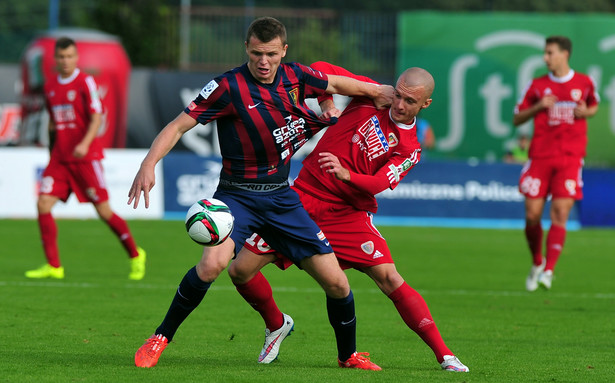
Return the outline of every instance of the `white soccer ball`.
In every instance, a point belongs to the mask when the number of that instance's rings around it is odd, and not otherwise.
[[[196,202],[191,206],[186,215],[185,224],[188,234],[192,240],[204,246],[214,246],[220,244],[229,237],[232,232],[234,225],[234,218],[228,206],[222,201],[212,198],[207,198]]]

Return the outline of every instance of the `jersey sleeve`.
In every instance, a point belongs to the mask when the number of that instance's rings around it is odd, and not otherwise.
[[[295,72],[295,73],[303,84],[305,98],[313,98],[324,94],[328,86],[328,76],[324,73],[306,66],[299,63],[291,63],[290,65]]]
[[[348,77],[361,81],[377,84],[379,83],[366,76],[357,75],[349,71],[344,68],[334,65],[324,61],[318,61],[310,65],[311,68],[330,75],[336,75]],[[331,99],[333,96],[327,93],[318,97],[318,102],[320,103],[327,99]]]
[[[525,87],[522,93],[522,97],[520,98],[515,106],[514,112],[515,114],[519,112],[528,108],[537,102],[536,93],[534,90],[534,81],[530,81]]]
[[[360,174],[350,171],[351,178],[349,184],[362,191],[375,195],[387,189],[393,190],[416,164],[420,161],[421,148],[418,148],[409,154],[404,155],[398,154],[393,156],[373,175]]]
[[[594,81],[592,77],[588,76],[590,88],[588,94],[588,96],[586,102],[587,106],[590,107],[599,104],[600,100],[600,98],[597,91],[596,92],[596,87]]]
[[[98,91],[97,84],[92,76],[86,76],[84,80],[85,84],[85,90],[84,95],[91,114],[102,114],[103,110],[102,103],[99,96]]]
[[[228,89],[228,82],[222,75],[206,84],[195,99],[185,108],[184,112],[194,119],[199,123],[204,125],[214,120],[229,114],[232,107],[231,98]]]

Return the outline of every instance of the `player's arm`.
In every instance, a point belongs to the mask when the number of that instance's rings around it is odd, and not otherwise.
[[[49,149],[50,153],[51,152],[55,143],[57,132],[56,126],[52,119],[50,117],[48,125]]]
[[[575,118],[576,118],[580,119],[593,117],[597,112],[598,110],[598,104],[594,104],[594,105],[588,107],[586,102],[584,101],[580,101],[575,108],[574,111]]]
[[[133,182],[128,195],[129,199],[128,202],[129,206],[134,200],[134,209],[138,206],[141,193],[143,193],[146,208],[149,208],[149,192],[155,184],[155,166],[175,145],[179,140],[183,134],[195,126],[197,122],[196,120],[184,112],[181,112],[175,119],[165,126],[165,127],[157,136],[153,142],[136,175]]]
[[[373,175],[357,173],[342,166],[337,156],[328,152],[323,152],[319,153],[319,160],[320,168],[327,173],[334,175],[337,179],[350,185],[364,192],[375,195],[387,189],[394,189],[412,167],[418,163],[420,159],[420,149],[417,149],[407,157],[401,155],[392,157],[389,161]]]
[[[367,97],[373,100],[376,107],[380,109],[391,105],[393,98],[394,87],[387,85],[380,85],[358,80],[350,77],[335,75],[328,75],[328,84],[326,92],[330,94],[339,94],[352,97],[357,96]]]
[[[82,158],[86,156],[89,150],[89,148],[92,142],[96,137],[99,131],[102,121],[102,115],[99,113],[92,113],[90,117],[90,121],[85,135],[79,143],[75,147],[73,151],[73,155],[77,158]]]
[[[526,122],[532,118],[538,113],[545,109],[553,107],[557,101],[557,97],[553,95],[546,95],[529,107],[522,110],[520,110],[517,107],[513,117],[513,124],[516,126],[520,125]]]

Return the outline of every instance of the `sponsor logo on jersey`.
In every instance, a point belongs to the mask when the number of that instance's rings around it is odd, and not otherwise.
[[[352,142],[358,145],[361,151],[364,151],[370,161],[389,151],[390,146],[387,138],[381,128],[379,120],[376,116],[372,116],[369,120],[364,123],[358,130],[356,134],[352,138]]]
[[[380,251],[376,250],[373,256],[373,259],[376,259],[384,256]]]
[[[214,80],[212,80],[201,90],[200,95],[205,99],[207,99],[213,92],[218,86],[218,83]]]
[[[305,129],[305,120],[302,118],[293,121],[291,116],[284,117],[287,121],[286,125],[278,128],[273,131],[273,136],[274,134],[276,144],[279,144],[285,147],[293,140],[298,136],[304,133]]]
[[[368,241],[362,244],[361,243],[361,247],[362,251],[369,255],[370,253],[371,255],[374,251],[374,244],[372,241]]]

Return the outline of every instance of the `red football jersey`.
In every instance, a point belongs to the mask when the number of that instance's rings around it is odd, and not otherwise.
[[[349,203],[357,209],[375,213],[377,209],[376,194],[389,188],[394,189],[411,168],[419,162],[421,149],[418,141],[414,122],[410,125],[396,124],[389,115],[389,109],[377,110],[370,99],[356,98],[346,107],[337,124],[329,127],[314,149],[303,161],[303,167],[295,183],[296,187],[325,201],[344,203]],[[342,166],[350,170],[351,178],[349,183],[342,182],[333,175],[323,172],[318,161],[320,152],[329,152],[337,156]]]
[[[101,101],[98,95],[96,83],[92,76],[81,73],[78,68],[69,78],[63,79],[59,76],[47,80],[44,86],[47,108],[56,128],[56,138],[51,155],[58,161],[83,161],[103,158],[102,146],[99,139],[95,138],[91,144],[87,155],[82,158],[73,157],[73,151],[76,145],[82,140],[86,133],[91,119],[91,115],[95,113],[102,113],[103,109]]]
[[[587,108],[598,104],[599,98],[592,80],[589,76],[571,70],[568,75],[559,78],[549,74],[535,79],[529,84],[522,99],[516,106],[516,112],[526,109],[533,105],[546,95],[553,94],[558,98],[554,107],[542,110],[534,116],[534,130],[529,152],[529,158],[545,158],[559,156],[565,156],[584,157],[586,153],[587,137],[587,124],[586,119],[578,119],[574,117],[574,109],[580,101],[585,101]]]

